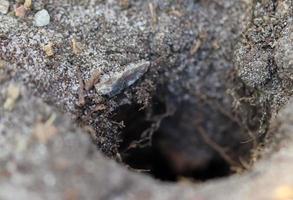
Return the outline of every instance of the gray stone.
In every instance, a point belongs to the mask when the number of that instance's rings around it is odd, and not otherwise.
[[[97,84],[95,86],[97,92],[103,95],[105,95],[110,96],[110,97],[120,93],[121,91],[127,87],[131,86],[133,84],[147,71],[150,64],[150,62],[143,60],[136,63],[132,63],[126,66],[124,70],[120,72],[115,72],[111,74],[105,74],[105,75],[101,77],[101,81]]]
[[[293,23],[291,20],[291,22],[283,32],[282,35],[276,43],[275,61],[278,67],[279,72],[281,77],[284,78],[288,79],[293,80],[293,31]]]
[[[7,14],[9,9],[9,2],[5,0],[0,0],[0,13],[5,14]]]
[[[40,27],[48,25],[50,22],[50,16],[47,10],[43,9],[43,10],[37,12],[35,15],[34,22],[35,20],[35,25]]]

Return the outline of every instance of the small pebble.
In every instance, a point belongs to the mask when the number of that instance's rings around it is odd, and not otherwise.
[[[131,86],[133,84],[144,75],[148,69],[150,64],[150,62],[143,60],[141,60],[141,61],[127,65],[123,71],[110,74],[106,74],[102,76],[99,83],[95,84],[96,91],[100,94],[105,95],[111,97],[118,94],[127,87]]]
[[[9,9],[9,1],[5,0],[0,0],[0,13],[5,14],[7,14]]]
[[[79,42],[78,43],[74,37],[71,42],[72,42],[72,47],[73,53],[77,55],[81,53],[81,44]]]
[[[34,22],[35,20],[35,25],[40,27],[48,25],[50,22],[50,16],[47,10],[43,9],[43,10],[37,12],[35,15]]]
[[[20,6],[15,9],[15,16],[23,18],[21,17],[24,17],[27,11],[27,9],[22,5]]]

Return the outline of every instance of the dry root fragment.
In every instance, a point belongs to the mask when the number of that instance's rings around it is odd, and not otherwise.
[[[20,95],[20,88],[17,86],[12,84],[10,85],[9,86],[7,90],[7,98],[3,106],[5,110],[11,111],[14,107],[16,102]]]
[[[193,55],[198,51],[206,39],[207,38],[207,34],[205,33],[201,33],[198,39],[196,39],[191,49],[190,50],[190,54]]]
[[[193,55],[198,51],[202,44],[201,40],[196,40],[193,45],[191,49],[190,50],[190,54]]]
[[[153,3],[149,3],[149,8],[152,20],[152,24],[155,25],[156,25],[158,21],[157,17],[156,8]]]
[[[0,69],[4,68],[5,64],[5,61],[0,59]]]
[[[46,56],[51,57],[54,55],[53,45],[50,41],[48,44],[43,46],[43,49],[46,55]]]
[[[106,105],[102,104],[98,104],[94,109],[94,111],[102,111],[106,109],[107,108]]]
[[[85,86],[84,85],[84,81],[81,74],[80,69],[79,70],[78,68],[77,73],[79,84],[80,88],[79,86],[79,90],[78,99],[79,97],[78,105],[81,106],[85,105],[85,101],[84,90]]]
[[[184,14],[179,11],[174,9],[173,9],[168,13],[177,17],[182,17],[183,15]]]
[[[238,168],[242,167],[228,155],[223,147],[222,147],[210,138],[203,128],[199,125],[197,125],[197,129],[199,134],[207,145],[208,145],[220,155],[230,166],[235,168],[236,167],[240,167]]]
[[[97,82],[98,84],[99,79],[100,81],[101,71],[98,69],[96,69],[92,74],[89,80],[87,80],[85,84],[85,88],[87,91],[91,89]]]

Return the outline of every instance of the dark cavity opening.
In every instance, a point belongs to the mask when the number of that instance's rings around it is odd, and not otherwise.
[[[180,105],[178,109],[172,114],[168,113],[167,106],[162,102],[156,99],[151,110],[141,110],[139,105],[127,105],[120,107],[115,118],[118,121],[124,121],[125,127],[122,133],[122,142],[120,148],[120,154],[123,162],[133,170],[147,174],[164,181],[177,181],[181,178],[190,178],[199,181],[228,176],[232,173],[231,167],[238,167],[239,159],[246,160],[252,147],[251,143],[242,143],[247,139],[247,135],[243,136],[240,129],[239,125],[221,113],[214,110],[208,105],[195,106],[188,103]]]

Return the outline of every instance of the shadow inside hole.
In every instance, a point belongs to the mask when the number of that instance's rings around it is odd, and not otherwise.
[[[216,158],[210,161],[207,166],[203,169],[187,170],[183,173],[179,174],[174,170],[173,170],[169,161],[166,156],[161,154],[160,150],[153,146],[147,148],[130,150],[126,155],[123,155],[123,161],[132,168],[137,171],[145,173],[150,175],[160,180],[165,181],[177,181],[181,177],[188,177],[197,180],[203,181],[215,178],[219,178],[227,176],[231,174],[230,166],[226,162],[220,158]]]
[[[230,165],[213,149],[204,142],[194,130],[195,125],[193,119],[195,119],[194,113],[203,115],[212,113],[216,116],[207,121],[212,122],[215,129],[220,129],[220,136],[225,136],[224,141],[232,143],[230,147],[238,150],[234,152],[236,156],[244,156],[250,151],[251,145],[247,143],[239,147],[238,125],[221,115],[217,116],[207,108],[201,107],[205,110],[194,110],[190,109],[190,105],[184,105],[172,116],[165,118],[158,129],[152,135],[152,145],[141,148],[134,144],[140,139],[142,134],[145,130],[149,129],[153,122],[147,119],[147,112],[140,110],[138,105],[132,105],[121,108],[118,113],[117,117],[124,121],[125,127],[122,133],[122,141],[120,152],[123,162],[136,171],[148,174],[158,179],[165,181],[176,181],[182,177],[188,177],[200,181],[204,181],[210,179],[224,177],[232,174]],[[163,114],[166,110],[166,105],[158,100],[153,105],[152,116]],[[209,122],[203,125],[209,125]]]

